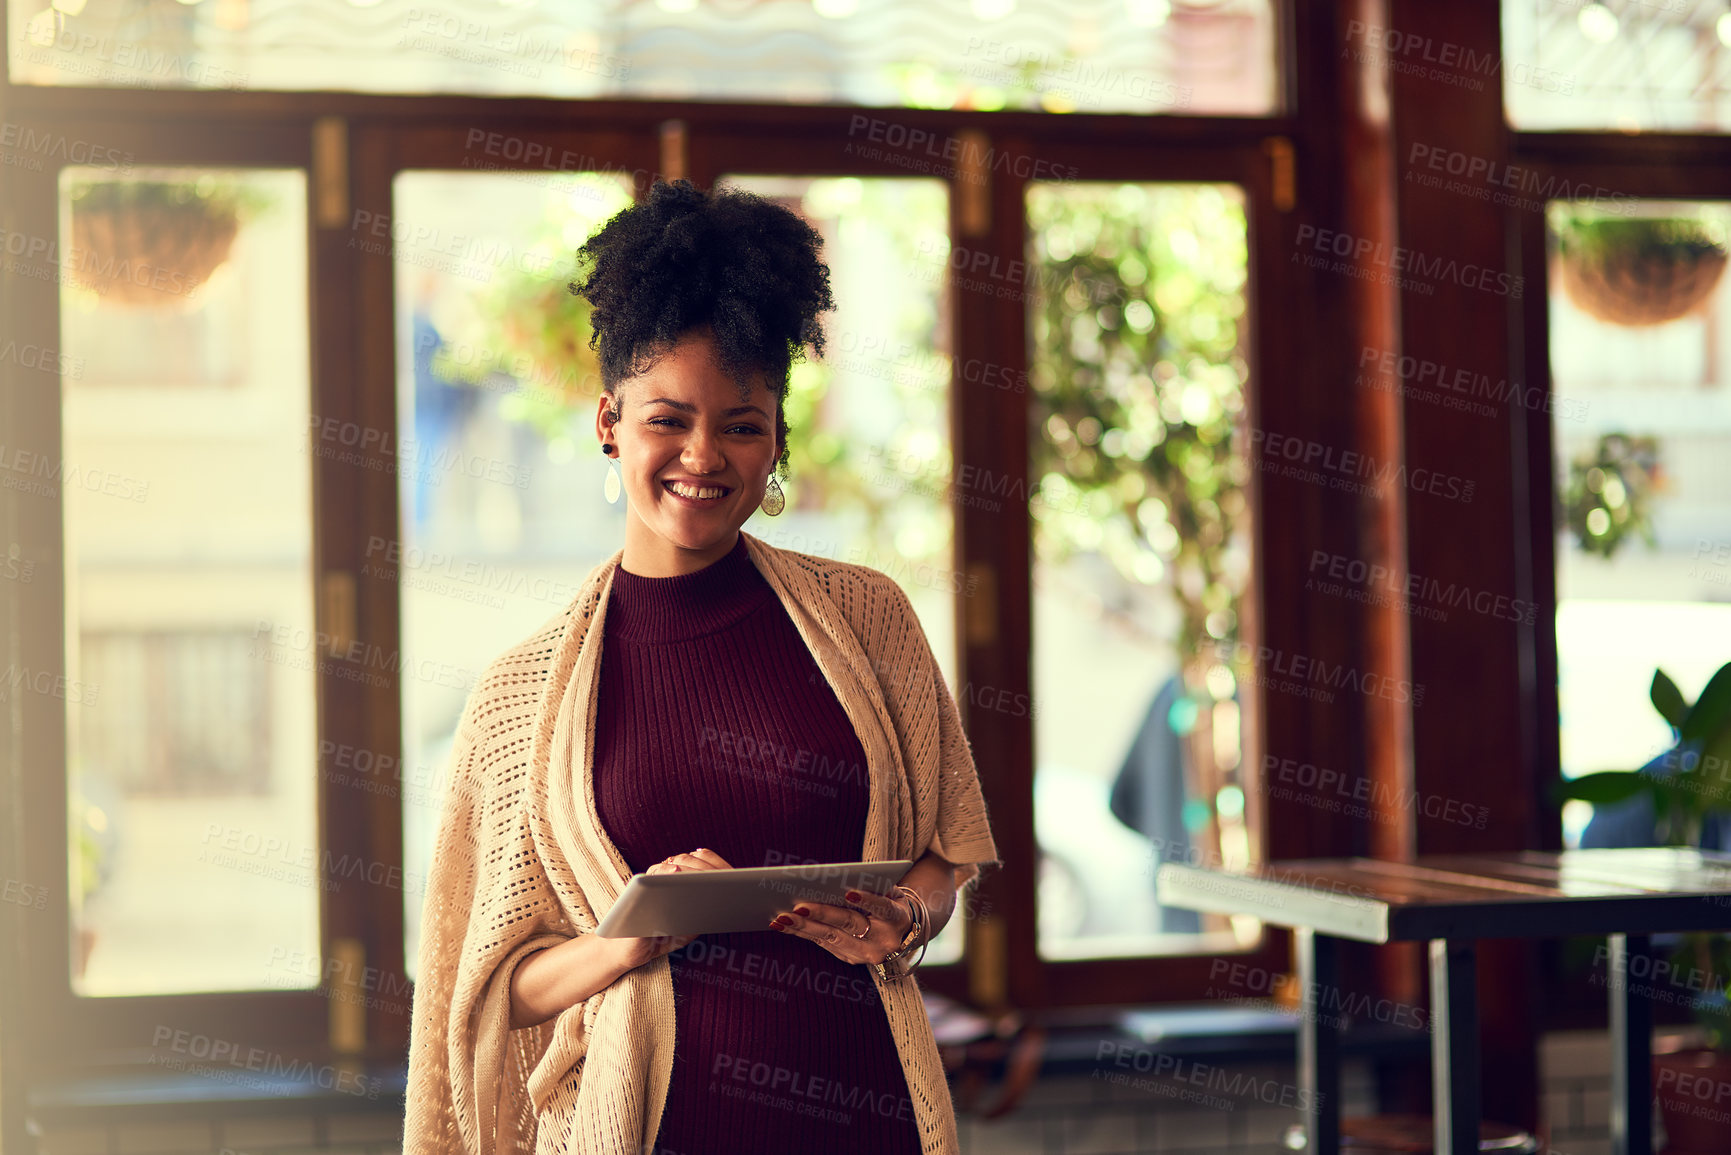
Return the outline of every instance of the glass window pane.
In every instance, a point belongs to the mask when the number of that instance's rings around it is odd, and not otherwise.
[[[1533,130],[1718,131],[1731,124],[1731,18],[1723,4],[1686,0],[1643,0],[1626,4],[1584,3],[1580,0],[1502,0],[1504,56],[1502,74],[1507,115],[1514,127]]]
[[[457,723],[468,692],[488,662],[535,630],[572,600],[584,575],[623,544],[624,505],[608,505],[601,493],[607,463],[594,442],[592,423],[600,376],[590,349],[587,304],[568,292],[576,249],[596,227],[632,201],[628,179],[579,174],[414,172],[400,173],[393,186],[393,217],[362,243],[392,246],[396,264],[398,452],[402,522],[398,541],[369,540],[362,578],[395,580],[401,588],[403,763],[395,768],[403,807],[405,879],[425,879]],[[416,964],[423,890],[414,884],[404,886],[405,952],[411,975]],[[371,759],[382,775],[389,759]]]
[[[1556,585],[1561,764],[1567,778],[1598,770],[1636,770],[1671,748],[1672,732],[1648,699],[1655,669],[1663,669],[1691,702],[1731,652],[1731,350],[1724,341],[1731,304],[1723,283],[1731,210],[1722,204],[1638,201],[1631,215],[1604,215],[1585,203],[1555,202],[1549,208],[1552,286],[1548,303],[1557,504]],[[1665,838],[1642,805],[1599,808],[1573,802],[1564,806],[1565,834],[1571,845],[1646,845]]]
[[[12,78],[16,84],[725,100],[905,107],[1148,113],[1268,114],[1276,101],[1275,5],[1269,0],[903,0],[782,2],[702,0],[567,0],[563,3],[456,0],[429,7],[414,0],[216,0],[136,5],[10,0]]]
[[[91,692],[68,709],[70,854],[74,989],[82,995],[133,995],[314,986],[317,964],[289,973],[281,960],[318,958],[319,858],[316,811],[316,738],[312,590],[305,180],[301,171],[140,170],[118,181],[110,169],[68,168],[61,176],[61,289],[68,668]]]
[[[1032,185],[1026,197],[1030,231],[1031,514],[1034,520],[1035,821],[1040,850],[1038,945],[1049,959],[1225,950],[1253,938],[1257,926],[1159,907],[1153,893],[1153,866],[1161,861],[1235,865],[1249,860],[1235,675],[1217,656],[1232,653],[1249,574],[1246,464],[1238,435],[1245,414],[1247,245],[1243,192],[1231,185],[1066,183]]]

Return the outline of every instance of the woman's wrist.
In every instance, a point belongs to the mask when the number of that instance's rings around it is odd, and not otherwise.
[[[512,973],[510,997],[512,1027],[525,1027],[540,1024],[587,1000],[607,987],[638,964],[632,961],[628,949],[637,939],[603,939],[591,934],[584,934],[524,956]]]
[[[956,901],[953,867],[943,859],[928,852],[902,880],[900,885],[914,892],[923,903],[925,919],[924,941],[935,939],[943,930],[952,916]]]
[[[916,891],[905,885],[899,885],[893,893],[896,900],[903,904],[909,915],[909,924],[896,948],[889,952],[877,965],[878,974],[886,980],[901,978],[909,974],[923,957],[931,935],[930,918],[924,898]]]

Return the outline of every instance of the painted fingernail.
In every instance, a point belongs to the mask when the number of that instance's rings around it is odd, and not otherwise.
[[[771,925],[777,929],[787,929],[793,925],[793,921],[784,915],[779,915]]]
[[[859,902],[862,898],[858,891],[848,890],[844,896],[846,900],[851,903]]]
[[[803,918],[810,916],[810,908],[803,906],[796,906],[794,909],[794,913]]]

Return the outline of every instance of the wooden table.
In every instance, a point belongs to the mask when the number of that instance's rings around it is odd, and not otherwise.
[[[1295,929],[1302,994],[1299,1069],[1310,1151],[1335,1155],[1340,1137],[1339,1032],[1320,1028],[1319,994],[1338,990],[1338,941],[1344,939],[1375,943],[1429,940],[1435,1141],[1437,1155],[1477,1155],[1480,1114],[1480,1064],[1475,965],[1477,939],[1595,935],[1607,936],[1612,1057],[1612,1155],[1651,1155],[1651,1006],[1623,980],[1632,958],[1649,952],[1652,933],[1731,928],[1731,854],[1653,848],[1426,857],[1409,864],[1358,858],[1274,862],[1243,874],[1166,862],[1159,867],[1156,892],[1161,905],[1248,916]]]

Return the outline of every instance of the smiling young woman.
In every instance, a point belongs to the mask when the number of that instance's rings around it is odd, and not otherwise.
[[[597,427],[604,453],[617,458],[629,500],[623,566],[630,573],[648,577],[668,577],[692,572],[715,562],[733,548],[740,526],[763,501],[780,453],[777,399],[757,376],[741,385],[723,368],[712,332],[697,330],[682,337],[647,370],[630,381],[632,417],[622,416],[622,385],[604,391],[598,404]]]
[[[833,306],[817,233],[791,211],[741,191],[701,192],[685,182],[655,185],[646,201],[612,218],[581,250],[603,380],[594,430],[629,502],[623,548],[589,575],[571,606],[490,666],[464,709],[428,887],[413,1021],[405,1146],[407,1152],[608,1151],[636,1155],[814,1150],[895,1155],[958,1150],[943,1067],[905,956],[947,924],[961,889],[997,858],[960,716],[905,595],[881,572],[770,547],[740,531],[755,509],[778,512],[787,460],[784,406],[792,360],[823,345],[819,314]],[[592,933],[632,874],[863,859],[913,861],[895,897],[850,892],[846,905],[801,904],[759,931],[684,939],[601,939]]]

